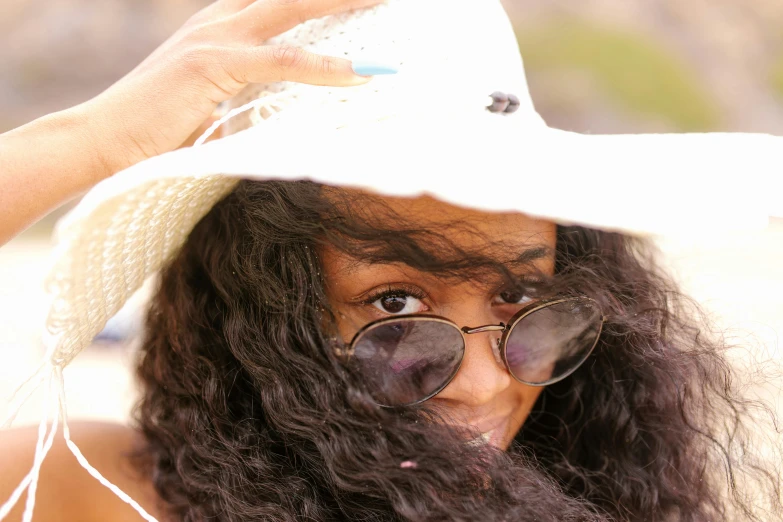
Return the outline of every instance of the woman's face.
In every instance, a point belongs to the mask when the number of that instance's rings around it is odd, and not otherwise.
[[[330,304],[337,311],[339,332],[345,342],[350,341],[358,330],[370,322],[394,315],[425,313],[448,318],[459,326],[478,326],[505,322],[532,299],[516,290],[503,291],[500,280],[471,280],[458,282],[414,269],[402,263],[374,264],[350,257],[332,248],[325,248],[321,256]],[[429,400],[448,413],[455,423],[477,427],[486,441],[505,450],[521,427],[542,390],[517,382],[497,359],[493,347],[497,341],[497,334],[487,333],[466,335],[465,357],[456,376],[442,391]],[[409,222],[438,231],[461,248],[506,260],[510,251],[519,255],[538,249],[539,253],[526,270],[510,267],[522,281],[529,272],[553,274],[556,225],[519,214],[487,213],[459,208],[427,197],[413,199],[379,198],[390,208]],[[503,252],[496,252],[498,244],[503,244]],[[461,226],[449,226],[457,221]]]

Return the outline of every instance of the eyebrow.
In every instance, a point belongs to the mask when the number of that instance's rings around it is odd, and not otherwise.
[[[519,254],[519,256],[513,261],[516,263],[523,263],[521,264],[529,263],[546,257],[550,254],[550,249],[546,247],[536,247],[524,250]]]
[[[426,269],[426,263],[421,263],[423,259],[437,264],[437,259],[428,251],[417,249],[415,254],[418,254],[420,263],[413,263],[407,258],[395,256],[396,252],[385,252],[381,251],[381,257],[384,253],[388,257],[385,259],[374,260],[369,262],[356,259],[342,269],[349,273],[359,269],[364,265],[370,267],[377,265],[395,264],[400,263],[423,273],[432,273]],[[508,268],[529,266],[536,261],[546,258],[552,253],[552,249],[546,246],[539,245],[524,249],[514,258],[512,253],[506,261],[495,260],[496,263],[506,265]]]

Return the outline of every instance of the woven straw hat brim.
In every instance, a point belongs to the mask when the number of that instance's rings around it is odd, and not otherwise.
[[[548,128],[532,106],[513,29],[498,0],[391,0],[384,6],[307,22],[268,42],[296,46],[317,53],[355,59],[388,57],[400,65],[400,73],[351,88],[324,88],[285,83],[248,86],[230,102],[225,138],[148,159],[100,183],[57,225],[57,245],[46,284],[51,303],[44,339],[47,349],[45,364],[28,382],[32,388],[48,380],[66,418],[62,369],[87,346],[141,285],[173,258],[199,220],[242,179],[308,180],[395,196],[429,195],[453,204],[491,212],[515,211],[565,224],[576,224],[628,233],[697,236],[705,232],[764,228],[770,214],[783,216],[783,138],[764,135],[722,134],[659,135],[582,135]],[[495,91],[516,95],[520,103],[516,114],[494,113],[486,109],[488,96]],[[10,420],[26,398],[11,409]],[[249,102],[254,107],[237,115]],[[146,520],[154,520],[137,507]]]
[[[231,183],[223,178],[274,179],[307,179],[331,185],[353,187],[393,196],[431,195],[453,204],[489,211],[516,211],[547,219],[634,234],[690,235],[706,227],[732,229],[763,228],[776,208],[776,192],[783,185],[783,137],[740,133],[591,135],[568,132],[485,112],[466,115],[426,117],[405,115],[338,128],[284,124],[253,127],[215,141],[155,157],[129,168],[98,185],[58,227],[58,238],[71,240],[75,222],[93,221],[102,208],[138,201],[143,207],[169,204],[168,200],[152,202],[145,195],[148,186],[180,185],[185,179],[204,187]],[[205,182],[200,178],[218,176],[214,181]]]
[[[477,111],[461,117],[405,115],[328,130],[316,125],[305,128],[284,123],[260,125],[196,147],[174,151],[137,164],[98,185],[59,225],[56,262],[47,285],[55,300],[47,325],[58,362],[66,363],[85,347],[145,279],[158,271],[181,246],[196,223],[242,179],[307,179],[332,185],[361,188],[382,194],[400,196],[430,195],[453,204],[490,211],[517,211],[567,224],[578,224],[636,234],[696,234],[705,229],[759,228],[765,225],[770,211],[760,200],[782,182],[771,174],[780,170],[779,152],[783,139],[764,135],[722,134],[667,135],[583,135],[551,129],[533,122]]]

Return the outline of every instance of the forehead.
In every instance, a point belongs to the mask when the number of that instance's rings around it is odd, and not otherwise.
[[[543,245],[554,246],[556,226],[553,222],[536,218],[517,212],[490,212],[457,206],[426,196],[409,198],[374,195],[363,191],[351,189],[340,189],[341,194],[349,196],[348,201],[355,201],[361,207],[360,211],[369,219],[376,219],[385,227],[394,227],[396,221],[405,222],[404,226],[413,226],[436,229],[443,233],[448,233],[452,241],[473,245],[483,237],[490,242],[509,241],[522,245],[539,242]]]
[[[345,191],[350,197],[344,201],[352,202],[351,214],[388,231],[398,229],[402,232],[424,230],[433,231],[461,250],[484,255],[501,262],[506,262],[517,259],[532,249],[547,249],[554,252],[556,237],[556,224],[550,221],[534,218],[517,212],[488,212],[456,206],[427,196],[408,198],[369,195],[363,191]],[[324,252],[326,262],[338,262],[345,268],[353,261],[327,247]],[[437,250],[437,245],[423,243],[422,248]]]

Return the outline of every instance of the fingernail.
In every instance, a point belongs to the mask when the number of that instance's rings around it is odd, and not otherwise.
[[[398,73],[398,68],[395,66],[390,64],[364,60],[357,60],[352,62],[353,71],[357,74],[363,76],[368,76],[392,74]]]

